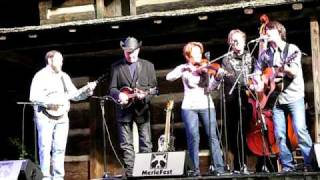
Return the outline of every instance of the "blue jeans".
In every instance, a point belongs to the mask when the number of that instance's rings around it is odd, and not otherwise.
[[[287,146],[286,141],[286,134],[287,128],[286,117],[290,114],[292,121],[294,131],[298,138],[298,144],[301,150],[304,160],[305,165],[309,165],[308,159],[311,147],[312,147],[312,141],[306,126],[305,114],[304,97],[294,102],[287,104],[278,104],[273,107],[273,117],[275,132],[276,139],[278,144],[280,148],[280,158],[283,168],[288,169],[294,169],[292,153]]]
[[[201,120],[208,138],[209,136],[209,113],[208,109],[199,109],[195,110],[191,109],[182,109],[181,114],[182,112],[182,118],[184,122],[187,137],[187,141],[189,154],[194,166],[196,172],[200,172],[199,169],[199,144],[200,140],[199,129],[199,120]],[[222,158],[222,152],[220,147],[218,138],[216,132],[216,127],[217,127],[215,110],[210,108],[210,122],[211,136],[208,144],[211,143],[209,146],[214,167],[217,172],[224,172],[224,162]]]
[[[41,112],[35,111],[35,117],[34,119],[37,127],[38,137],[39,156],[40,162],[40,167],[43,174],[43,179],[63,180],[65,174],[64,169],[64,162],[66,146],[68,134],[69,126],[69,120],[67,115],[64,115],[60,120],[54,120],[50,119],[45,115]],[[52,165],[52,172],[50,168],[51,163]]]

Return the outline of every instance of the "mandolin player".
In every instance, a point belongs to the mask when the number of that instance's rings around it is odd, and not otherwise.
[[[128,177],[132,176],[134,163],[135,154],[134,150],[132,129],[134,120],[136,122],[139,135],[139,152],[145,153],[152,152],[151,132],[150,121],[150,114],[149,105],[153,93],[148,93],[148,90],[155,88],[157,85],[157,81],[154,66],[152,63],[146,60],[139,58],[140,49],[142,42],[133,37],[127,37],[124,41],[120,41],[120,45],[123,51],[124,58],[112,64],[111,70],[110,93],[113,98],[118,100],[119,103],[116,107],[116,115],[120,145],[125,171],[125,175]]]

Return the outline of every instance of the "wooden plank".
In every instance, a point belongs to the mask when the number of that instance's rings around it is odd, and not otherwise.
[[[311,17],[310,24],[311,41],[312,61],[313,80],[314,84],[314,98],[315,118],[315,142],[320,143],[320,115],[320,80],[319,82],[320,76],[320,45],[319,30],[319,26],[318,19],[315,17]]]
[[[78,156],[65,156],[65,160],[63,161],[68,162],[76,162],[89,161],[89,156],[87,155],[80,155]]]
[[[67,0],[61,1],[53,0],[52,2],[52,6],[53,8],[62,7],[69,7],[83,5],[94,4],[95,2],[95,0]]]
[[[69,14],[53,15],[48,19],[42,20],[41,23],[42,25],[47,24],[54,24],[58,23],[74,21],[83,20],[87,20],[94,19],[96,15],[95,16],[95,11],[90,11],[86,12],[76,13]]]

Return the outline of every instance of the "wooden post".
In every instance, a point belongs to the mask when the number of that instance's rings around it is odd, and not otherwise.
[[[136,15],[136,0],[130,0],[130,15]]]
[[[96,18],[100,19],[98,18],[103,18],[104,16],[105,11],[104,13],[105,8],[104,5],[105,7],[104,0],[96,0],[96,8],[95,6],[96,10]]]
[[[320,76],[320,46],[319,29],[319,25],[318,21],[316,17],[311,17],[310,24],[311,41],[312,61],[313,80],[314,86],[314,98],[315,118],[315,142],[320,143],[320,129],[319,131],[320,125],[320,80],[319,82]]]
[[[124,16],[131,15],[136,15],[136,0],[121,0],[122,15]]]

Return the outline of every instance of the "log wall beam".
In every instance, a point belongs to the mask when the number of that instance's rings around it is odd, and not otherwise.
[[[311,17],[310,24],[311,42],[312,62],[313,79],[314,87],[314,98],[315,118],[315,140],[318,144],[320,141],[320,113],[320,80],[319,82],[320,76],[320,46],[319,27],[319,23],[317,18],[315,17]]]

